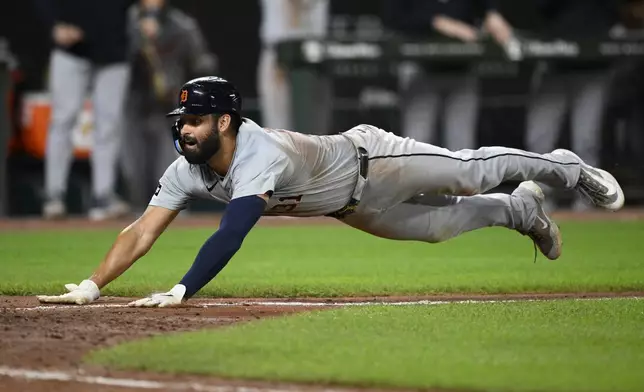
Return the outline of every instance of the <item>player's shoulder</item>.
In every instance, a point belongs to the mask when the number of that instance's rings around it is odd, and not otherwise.
[[[247,117],[243,117],[242,120],[239,131],[240,133],[255,134],[261,134],[265,133],[263,128],[254,121],[251,119]]]
[[[260,126],[252,120],[248,118],[244,118],[238,134],[238,141],[241,145],[242,149],[246,149],[250,150],[259,149],[255,152],[274,153],[280,151],[280,144],[279,140],[276,136]]]
[[[239,167],[254,166],[256,170],[262,166],[267,167],[271,163],[277,161],[284,160],[286,155],[279,141],[256,123],[245,117],[243,123],[239,130],[237,137],[237,148],[233,162],[233,170]]]

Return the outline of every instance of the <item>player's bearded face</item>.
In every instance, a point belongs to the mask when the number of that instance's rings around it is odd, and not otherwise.
[[[180,142],[185,159],[191,164],[204,164],[217,153],[221,145],[218,132],[213,128],[215,124],[211,116],[185,116],[184,123],[184,128],[182,129]]]

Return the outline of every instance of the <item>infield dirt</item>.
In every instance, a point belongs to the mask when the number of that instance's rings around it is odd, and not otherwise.
[[[298,312],[322,310],[348,303],[391,302],[490,300],[512,300],[578,298],[643,297],[644,292],[627,293],[581,293],[537,295],[528,294],[483,296],[461,295],[413,297],[334,298],[330,299],[306,298],[273,300],[264,298],[248,299],[196,299],[188,306],[169,309],[132,309],[125,306],[131,298],[102,298],[93,306],[41,306],[35,297],[0,297],[0,391],[67,391],[71,392],[84,391],[101,392],[105,391],[184,390],[257,392],[261,391],[322,390],[377,390],[362,388],[343,388],[326,385],[310,385],[232,380],[192,375],[166,375],[143,372],[119,372],[83,364],[82,356],[91,350],[154,335],[202,329],[223,327],[269,317],[283,316]],[[98,225],[79,219],[51,223],[38,220],[0,221],[0,230],[61,229],[123,227],[130,222],[121,221]],[[637,211],[606,215],[605,213],[561,216],[557,219],[620,219],[625,220],[644,219],[644,212]],[[261,225],[322,224],[339,224],[327,218],[302,220],[286,219],[262,219]],[[186,227],[216,226],[219,217],[180,218],[177,226]],[[106,384],[117,380],[149,380],[157,383],[123,386],[100,385],[95,377],[105,377]],[[64,375],[62,382],[51,380],[54,371]],[[273,305],[267,302],[282,302]]]

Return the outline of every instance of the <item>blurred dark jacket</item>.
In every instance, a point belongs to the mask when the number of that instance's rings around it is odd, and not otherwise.
[[[487,13],[498,8],[498,0],[385,0],[381,0],[383,20],[385,25],[390,29],[406,37],[419,38],[429,38],[440,34],[431,27],[434,16],[441,15],[456,19],[479,28]]]
[[[383,22],[387,29],[403,39],[429,40],[434,39],[448,40],[454,38],[449,38],[440,33],[433,28],[433,19],[437,16],[445,16],[471,25],[476,28],[480,28],[488,12],[498,10],[497,0],[381,0]],[[465,62],[460,60],[452,61],[443,61],[433,63],[425,62],[421,65],[426,71],[456,73],[468,72],[475,66],[475,62]]]
[[[537,32],[539,39],[565,39],[575,41],[582,41],[608,39],[610,29],[620,22],[619,8],[625,0],[537,0],[537,8],[540,13],[541,26]],[[584,71],[602,70],[613,66],[613,60],[598,58],[594,60],[585,61],[565,60],[548,62],[550,70],[565,73],[573,73]]]
[[[11,88],[11,73],[17,65],[16,59],[10,49],[8,40],[3,36],[0,35],[0,219],[8,212],[8,192],[7,167],[8,163],[7,159],[9,150],[8,146],[12,131],[12,123],[11,125],[12,115],[9,103],[9,92]]]
[[[176,104],[177,95],[181,86],[190,79],[215,73],[217,68],[217,57],[210,51],[196,20],[178,9],[167,6],[154,15],[160,26],[160,33],[154,40],[147,39],[140,30],[140,20],[149,14],[142,12],[138,4],[131,7],[128,13],[128,32],[130,40],[130,54],[132,69],[131,86],[128,107],[144,114],[171,110]]]
[[[619,22],[619,7],[623,0],[536,0],[543,22],[543,26],[540,32],[542,36],[550,38],[566,38],[570,39],[589,38],[606,38],[610,29]]]
[[[58,21],[74,25],[83,30],[84,36],[83,40],[67,48],[57,47],[72,54],[89,60],[96,64],[108,64],[127,61],[127,35],[126,31],[127,17],[127,8],[133,4],[135,0],[33,0],[38,14],[46,26],[50,39],[53,27]]]

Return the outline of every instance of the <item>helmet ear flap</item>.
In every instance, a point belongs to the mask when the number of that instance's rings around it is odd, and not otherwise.
[[[177,119],[171,128],[172,132],[173,142],[175,148],[179,154],[183,155],[183,151],[180,142],[181,134],[180,136],[180,131],[183,126],[183,124],[180,119]]]

